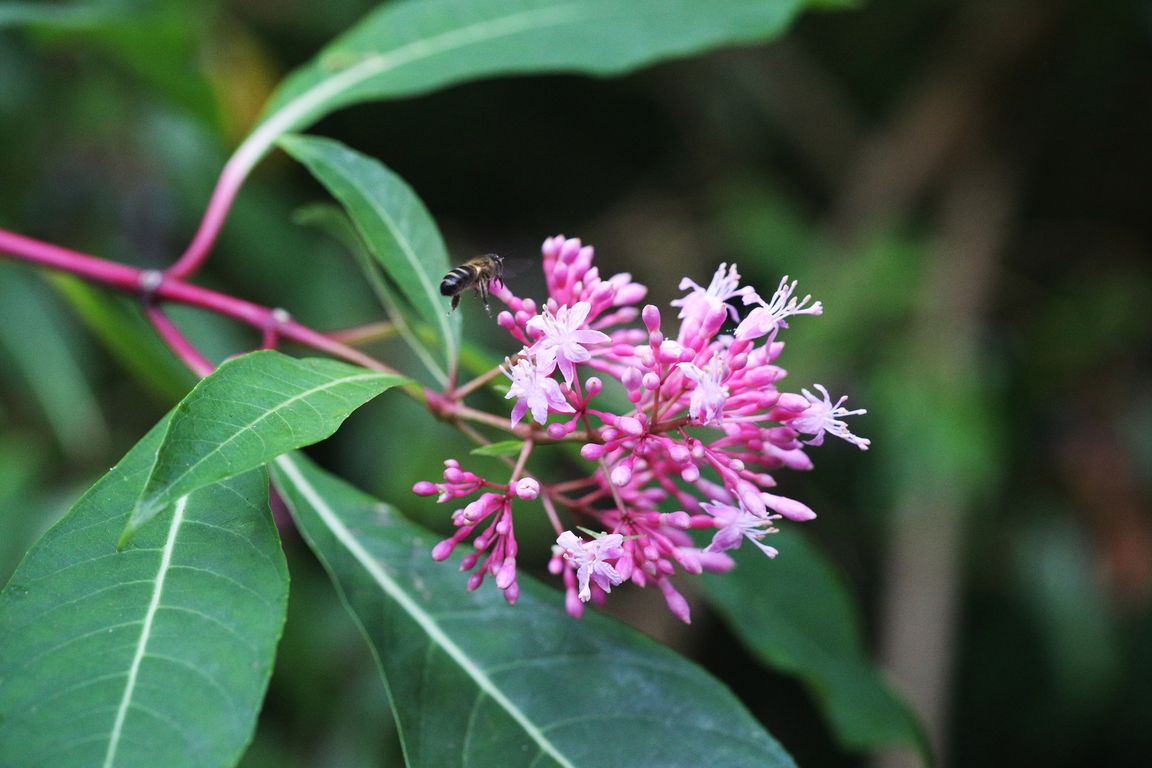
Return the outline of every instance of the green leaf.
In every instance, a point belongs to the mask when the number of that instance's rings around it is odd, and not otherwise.
[[[473,455],[494,457],[507,456],[515,456],[519,455],[525,442],[521,440],[509,440],[494,443],[474,448],[469,452]]]
[[[769,667],[797,676],[809,687],[840,743],[847,749],[865,751],[892,744],[907,744],[919,748],[927,759],[929,749],[916,719],[883,679],[866,654],[856,612],[847,589],[831,563],[799,533],[785,529],[774,535],[771,544],[781,552],[774,560],[748,546],[736,553],[737,568],[721,577],[702,580],[712,603],[744,645]]]
[[[124,531],[122,542],[131,537],[142,525],[187,493],[266,464],[278,454],[320,441],[333,433],[350,413],[388,388],[407,382],[403,378],[324,359],[298,360],[267,349],[228,361],[203,380],[177,405],[138,503]]]
[[[700,668],[630,628],[591,612],[579,621],[562,611],[563,596],[521,575],[519,603],[511,608],[491,586],[467,594],[457,568],[430,560],[432,535],[400,517],[394,510],[293,455],[280,457],[272,466],[274,478],[306,539],[325,565],[375,651],[394,704],[408,765],[417,768],[452,766],[617,766],[641,764],[663,767],[791,766],[793,761],[726,688]]]
[[[461,322],[459,313],[449,314],[447,303],[438,290],[439,283],[452,266],[442,237],[431,215],[412,189],[399,177],[379,162],[354,151],[337,141],[308,136],[290,136],[280,139],[281,146],[311,171],[344,206],[373,255],[419,316],[435,333],[449,368],[454,368],[458,352]]]
[[[285,133],[304,129],[336,109],[361,102],[422,93],[456,83],[505,74],[577,72],[605,75],[622,73],[662,59],[692,55],[717,46],[761,41],[779,34],[805,3],[799,0],[567,0],[428,0],[421,2],[383,4],[288,77],[272,97],[261,123],[237,152],[238,167],[249,168]]]
[[[276,530],[268,511],[266,473],[258,470],[193,493],[122,553],[116,550],[117,538],[145,482],[163,434],[163,424],[157,426],[33,547],[0,596],[0,765],[72,768],[76,766],[230,766],[236,762],[250,739],[270,674],[286,610],[288,575]]]

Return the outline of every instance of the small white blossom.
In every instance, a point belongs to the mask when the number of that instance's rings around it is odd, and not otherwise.
[[[690,293],[670,303],[681,308],[678,317],[682,319],[693,317],[701,322],[714,308],[722,306],[731,299],[742,297],[744,305],[760,300],[751,286],[739,287],[740,276],[734,263],[730,266],[722,263],[715,273],[708,287],[703,288],[688,277],[683,278],[678,286],[680,290],[692,289]],[[727,309],[730,316],[735,322],[738,318],[735,310],[730,304]]]
[[[754,339],[767,335],[779,327],[788,328],[786,320],[791,316],[803,314],[816,315],[822,314],[823,309],[820,301],[816,301],[809,305],[812,296],[806,295],[800,300],[792,295],[798,283],[794,281],[789,284],[788,277],[784,275],[779,286],[768,303],[757,297],[751,300],[745,299],[746,304],[759,303],[740,324],[735,333],[736,339]]]
[[[756,514],[743,508],[721,503],[704,502],[700,505],[715,518],[717,531],[705,551],[716,553],[739,548],[744,538],[752,542],[771,559],[779,553],[776,549],[760,542],[763,537],[778,530],[773,525],[774,516]]]
[[[600,331],[583,328],[591,307],[588,302],[580,301],[571,306],[561,306],[554,314],[548,309],[528,321],[527,327],[543,334],[529,350],[541,361],[541,367],[551,372],[550,366],[559,366],[566,383],[571,384],[575,374],[575,364],[587,362],[592,356],[586,346],[610,342],[609,336]]]
[[[822,444],[826,432],[858,446],[861,450],[867,450],[871,440],[856,436],[850,432],[847,425],[842,419],[847,416],[862,415],[866,413],[865,409],[849,410],[842,407],[848,396],[843,396],[833,405],[827,389],[819,384],[814,387],[822,394],[823,398],[818,398],[805,388],[801,392],[811,405],[798,416],[791,421],[791,425],[797,432],[814,436],[806,443],[817,446]]]
[[[514,426],[524,415],[526,411],[531,410],[533,420],[541,424],[546,423],[549,411],[573,414],[575,410],[560,390],[559,384],[546,373],[541,372],[533,360],[526,357],[520,357],[515,364],[501,370],[513,381],[504,399],[518,398],[511,414],[511,422]]]
[[[611,587],[621,584],[623,578],[607,560],[618,560],[623,554],[623,536],[619,534],[610,534],[596,538],[586,543],[570,531],[564,531],[557,539],[557,544],[563,552],[563,557],[577,566],[577,577],[579,585],[578,598],[585,603],[591,598],[590,581],[594,581],[604,592],[611,592]]]
[[[703,369],[692,363],[678,363],[678,369],[697,384],[692,391],[689,406],[689,414],[696,423],[719,426],[722,422],[722,414],[723,408],[730,393],[723,381],[727,375],[727,370],[721,355],[716,355],[708,362],[707,367]]]

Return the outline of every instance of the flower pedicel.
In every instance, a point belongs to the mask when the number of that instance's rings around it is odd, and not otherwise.
[[[524,346],[500,368],[510,381],[511,425],[528,416],[536,425],[506,483],[487,481],[448,459],[441,483],[417,482],[413,492],[447,501],[479,495],[453,513],[455,533],[432,549],[435,560],[448,559],[457,543],[474,537],[473,550],[462,561],[472,590],[491,575],[510,603],[518,597],[512,502],[540,498],[558,534],[548,569],[564,579],[567,611],[578,617],[587,601],[603,602],[612,588],[626,582],[660,588],[672,613],[687,623],[689,606],[670,581],[676,573],[726,572],[735,564],[726,553],[748,541],[772,558],[778,551],[764,542],[780,520],[809,521],[816,514],[801,502],[769,492],[776,484],[771,472],[781,469],[810,470],[806,446],[819,446],[828,433],[866,450],[870,442],[851,433],[844,418],[866,412],[846,409],[821,384],[794,394],[777,388],[786,372],[775,364],[785,345],[776,338],[793,316],[822,314],[821,302],[795,296],[796,283],[784,278],[767,302],[750,286],[740,286],[736,266],[720,265],[707,288],[685,278],[679,287],[689,292],[670,303],[679,309],[675,331],[665,335],[660,309],[651,304],[638,308],[648,289],[621,273],[604,280],[593,263],[593,248],[559,235],[545,241],[542,251],[548,298],[542,305],[514,295],[503,284],[492,293],[509,308],[498,315],[498,323]],[[532,447],[539,440],[579,442],[590,471],[585,478],[549,485],[523,472]],[[623,382],[629,406],[621,410],[602,394],[604,376]],[[713,530],[711,542],[703,548],[694,545],[689,530]],[[556,508],[565,509],[579,531],[601,531],[583,536],[562,526]],[[721,333],[726,324],[736,324],[732,334]]]

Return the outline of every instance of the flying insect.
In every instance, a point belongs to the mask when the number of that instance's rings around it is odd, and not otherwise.
[[[503,258],[497,254],[485,254],[471,259],[447,273],[441,282],[440,291],[442,295],[452,297],[451,310],[455,310],[459,304],[462,293],[469,289],[473,289],[481,299],[487,312],[491,314],[488,301],[490,287],[493,282],[502,283],[504,264]]]

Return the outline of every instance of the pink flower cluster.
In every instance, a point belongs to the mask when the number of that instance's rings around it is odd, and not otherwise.
[[[764,541],[780,520],[805,521],[816,516],[804,503],[773,493],[776,469],[810,470],[806,447],[820,445],[828,433],[866,450],[870,442],[852,434],[843,418],[865,412],[847,409],[820,385],[794,393],[777,388],[786,372],[776,364],[784,345],[777,337],[793,316],[822,314],[821,302],[795,296],[796,283],[784,278],[767,302],[750,286],[740,286],[736,266],[721,265],[706,288],[685,277],[679,287],[687,293],[670,304],[680,311],[667,334],[661,312],[655,305],[638,306],[647,289],[622,273],[604,280],[593,263],[593,248],[559,235],[543,243],[543,264],[549,298],[541,306],[500,286],[493,293],[509,307],[497,320],[523,347],[501,370],[508,379],[513,428],[528,414],[536,425],[507,484],[493,483],[461,469],[456,461],[447,461],[443,483],[418,482],[414,492],[448,501],[488,489],[453,515],[456,533],[433,549],[435,559],[446,559],[457,544],[477,534],[462,569],[472,571],[468,588],[476,588],[489,573],[511,603],[517,595],[512,501],[540,498],[558,533],[549,569],[564,579],[568,612],[579,617],[587,600],[602,602],[613,587],[626,582],[659,587],[674,615],[689,622],[689,604],[671,583],[675,573],[724,572],[734,565],[727,553],[748,540],[771,558],[778,552]],[[549,485],[523,475],[534,441],[578,441],[591,470],[586,478]],[[563,529],[555,508],[565,507],[587,537]],[[713,530],[710,544],[696,547],[689,530]]]

